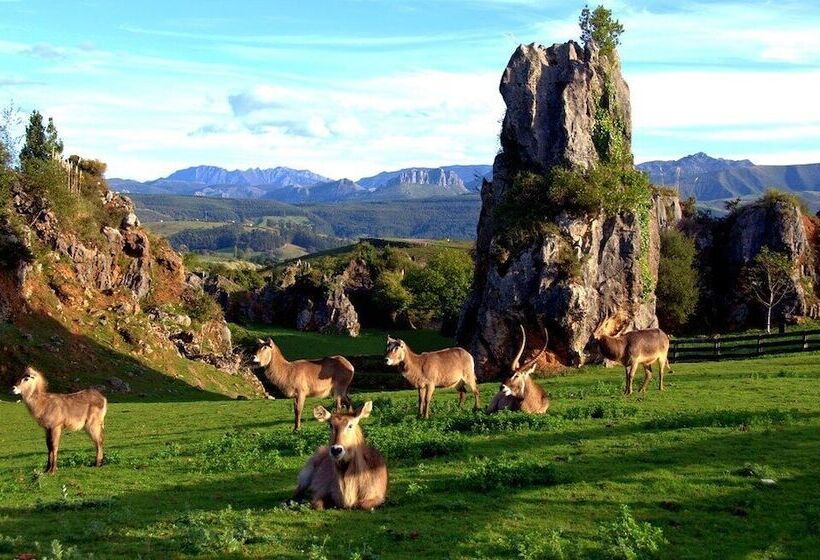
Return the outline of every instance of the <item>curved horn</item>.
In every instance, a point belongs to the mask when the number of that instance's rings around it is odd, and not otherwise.
[[[519,367],[520,359],[524,351],[526,344],[526,333],[523,325],[520,325],[520,329],[522,333],[522,339],[520,348],[518,352],[512,362],[511,366],[513,371],[517,370]]]
[[[527,369],[532,365],[547,351],[548,347],[549,338],[548,337],[548,332],[545,326],[544,330],[545,338],[544,346],[541,351],[533,358],[527,362],[525,364],[521,369]]]

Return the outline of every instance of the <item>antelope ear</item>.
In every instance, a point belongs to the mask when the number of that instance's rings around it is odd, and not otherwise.
[[[529,376],[534,372],[536,368],[536,364],[533,364],[524,371],[520,373],[525,376]]]
[[[260,345],[264,345],[265,343],[265,341],[264,340],[260,338],[261,339],[257,339],[257,343]]]
[[[373,404],[372,401],[367,401],[362,407],[355,417],[358,419],[360,419],[369,417],[372,411]]]
[[[331,413],[322,406],[320,405],[316,405],[313,410],[314,417],[320,422],[324,422],[328,421],[331,417]]]
[[[267,342],[268,345],[273,345],[274,343],[272,339],[272,338],[269,337],[266,342]]]

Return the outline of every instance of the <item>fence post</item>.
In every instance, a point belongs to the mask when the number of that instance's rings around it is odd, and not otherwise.
[[[762,349],[762,336],[759,334],[757,337],[757,347],[756,352],[758,356],[761,355]]]
[[[802,336],[802,349],[804,350],[809,350],[808,333],[804,332]]]
[[[715,335],[713,338],[714,342],[714,354],[716,359],[719,360],[721,355],[720,346],[720,339],[719,335]]]
[[[677,341],[673,341],[672,344],[672,355],[673,361],[677,361],[678,353],[678,345]]]

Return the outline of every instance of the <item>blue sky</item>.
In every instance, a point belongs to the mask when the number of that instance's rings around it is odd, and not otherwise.
[[[26,111],[36,108],[55,118],[69,151],[109,162],[109,176],[148,179],[166,175],[177,168],[204,163],[233,168],[284,166],[309,169],[334,178],[357,178],[387,169],[461,163],[491,163],[496,150],[503,107],[497,88],[501,73],[517,43],[551,43],[576,38],[580,2],[537,0],[491,0],[219,1],[63,2],[0,0],[0,106],[12,99]],[[675,158],[695,152],[772,164],[820,162],[820,1],[679,2],[670,0],[618,0],[605,3],[627,28],[620,51],[624,73],[631,87],[636,161]]]

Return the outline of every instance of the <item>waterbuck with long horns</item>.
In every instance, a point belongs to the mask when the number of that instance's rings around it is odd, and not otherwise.
[[[13,394],[20,395],[33,418],[46,432],[46,441],[48,452],[46,472],[52,475],[57,469],[57,460],[60,440],[63,429],[74,431],[85,429],[96,447],[96,466],[100,467],[103,462],[104,421],[107,410],[107,399],[96,389],[88,389],[69,394],[47,393],[47,383],[43,375],[32,367],[27,367],[23,376],[12,388]]]
[[[321,406],[316,406],[313,411],[315,419],[328,423],[330,430],[329,445],[320,447],[298,474],[298,484],[294,499],[300,502],[308,491],[311,495],[311,507],[321,510],[327,507],[372,509],[384,503],[388,484],[388,473],[384,459],[376,450],[366,445],[359,421],[371,415],[373,401],[367,401],[358,412],[339,412],[331,413]]]
[[[418,392],[418,417],[429,418],[432,397],[436,388],[445,388],[456,387],[459,393],[459,407],[463,406],[467,389],[473,393],[475,401],[474,410],[480,409],[480,392],[476,381],[473,357],[463,348],[449,348],[437,351],[415,354],[404,341],[388,336],[385,357],[386,364],[390,366],[399,366],[403,375]]]
[[[284,394],[294,400],[294,432],[301,428],[301,417],[306,397],[317,397],[324,398],[333,393],[336,401],[336,408],[340,409],[342,405],[351,406],[351,402],[348,396],[348,390],[354,375],[354,366],[343,356],[334,356],[311,360],[300,360],[289,362],[271,338],[266,341],[258,339],[259,346],[253,358],[253,364],[264,368],[265,376]]]
[[[645,372],[644,378],[639,391],[645,393],[652,376],[651,364],[659,362],[658,386],[660,391],[664,391],[663,382],[665,369],[669,367],[668,356],[669,338],[660,328],[639,330],[622,333],[623,329],[612,336],[605,332],[614,332],[615,319],[607,316],[593,333],[594,338],[598,344],[604,357],[610,360],[620,362],[625,368],[625,386],[624,393],[630,396],[633,392],[633,380],[638,367],[642,366]]]
[[[535,357],[521,365],[520,360],[524,352],[527,341],[526,331],[521,324],[522,339],[521,346],[511,364],[509,377],[502,383],[500,391],[495,396],[487,408],[488,414],[504,410],[521,411],[526,413],[541,414],[545,413],[549,407],[550,401],[546,391],[531,379],[531,374],[535,371],[538,359],[546,352],[548,344],[548,331],[544,329],[544,347]]]

